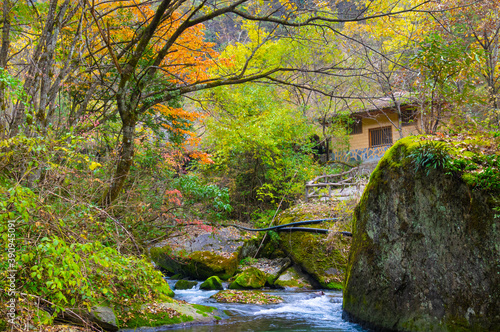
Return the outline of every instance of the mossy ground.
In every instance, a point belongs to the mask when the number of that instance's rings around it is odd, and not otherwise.
[[[196,304],[192,304],[192,308],[193,307],[198,310],[198,313],[212,313],[216,308],[209,306],[202,305]]]

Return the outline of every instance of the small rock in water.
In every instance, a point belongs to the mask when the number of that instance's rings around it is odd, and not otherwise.
[[[196,281],[180,280],[175,284],[175,289],[178,290],[185,290],[190,289],[197,285],[197,283]]]

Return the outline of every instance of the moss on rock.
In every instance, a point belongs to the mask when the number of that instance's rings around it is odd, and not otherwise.
[[[278,279],[274,281],[274,287],[279,288],[292,288],[311,289],[313,288],[309,282],[298,272],[296,268],[290,266],[285,272],[280,275]]]
[[[162,247],[154,247],[150,249],[150,253],[151,257],[155,263],[170,273],[180,274],[188,277],[202,280],[214,275],[226,280],[235,274],[238,263],[238,253],[236,252],[230,254],[226,253],[218,253],[207,251],[196,251],[191,253],[187,253],[180,251],[174,251],[169,245]]]
[[[236,278],[229,286],[230,289],[256,289],[264,287],[266,283],[267,279],[267,275],[258,269],[253,267],[247,269],[237,276]]]
[[[494,199],[500,193],[493,187],[481,187],[471,182],[469,176],[478,179],[476,175],[454,166],[457,160],[464,158],[474,158],[457,150],[458,143],[451,140],[428,141],[426,137],[410,137],[399,141],[385,154],[372,174],[361,200],[355,211],[353,223],[353,237],[346,276],[343,302],[345,317],[379,329],[402,331],[490,331],[500,330],[500,267],[498,263],[500,236],[500,219],[496,217],[493,210],[499,208]],[[433,154],[443,156],[444,163],[429,161]],[[495,183],[500,180],[500,175],[497,169],[490,175]],[[436,149],[444,149],[446,153],[435,153]]]
[[[173,300],[171,302],[148,304],[125,309],[118,315],[119,319],[120,328],[128,328],[153,327],[190,322],[208,322],[216,320],[215,315],[220,315],[216,308],[200,305],[184,303]]]
[[[182,280],[178,280],[174,286],[176,290],[184,290],[191,289],[197,285],[197,283],[196,281]]]
[[[212,276],[207,279],[200,285],[200,289],[207,290],[222,290],[223,288],[222,282],[220,278],[216,276]]]
[[[280,232],[280,246],[287,255],[297,265],[306,273],[312,277],[317,284],[314,286],[330,289],[341,289],[347,261],[347,257],[340,251],[349,246],[350,240],[343,237],[338,237],[336,247],[332,248],[326,235],[302,232]],[[288,211],[286,211],[279,215],[279,224],[287,224],[293,222],[317,218],[316,216]],[[327,222],[320,227],[327,228],[330,226]],[[310,227],[318,227],[314,225]]]

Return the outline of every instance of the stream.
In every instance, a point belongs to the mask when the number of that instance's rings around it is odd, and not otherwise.
[[[177,330],[203,332],[217,332],[228,331],[232,332],[255,331],[346,331],[366,331],[358,325],[345,321],[341,318],[342,312],[342,291],[335,291],[323,290],[324,295],[319,295],[319,291],[270,290],[266,292],[283,298],[284,302],[280,304],[262,305],[217,303],[209,297],[219,291],[198,290],[201,282],[191,290],[175,290],[175,298],[191,303],[213,306],[227,313],[228,317],[212,325],[198,325],[164,329],[158,328],[154,331]],[[172,289],[176,280],[168,280]]]

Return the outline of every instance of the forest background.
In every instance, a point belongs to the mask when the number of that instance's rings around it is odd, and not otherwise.
[[[7,249],[11,233],[15,234],[15,259],[2,250],[0,287],[8,291],[8,270],[16,270],[16,288],[21,303],[50,303],[57,311],[69,305],[90,306],[104,300],[119,305],[128,301],[145,302],[169,295],[161,290],[162,276],[142,258],[148,246],[169,236],[171,229],[194,223],[206,228],[221,221],[234,220],[265,224],[271,220],[278,206],[283,209],[300,199],[306,181],[325,172],[336,172],[331,166],[320,163],[314,153],[318,142],[314,135],[334,149],[348,149],[349,115],[385,96],[398,105],[402,94],[420,107],[419,129],[421,133],[454,135],[480,132],[484,136],[499,136],[499,61],[500,5],[497,0],[389,1],[214,0],[130,1],[53,0],[30,2],[7,0],[1,1],[0,98],[0,233]],[[401,122],[392,124],[401,133]]]

